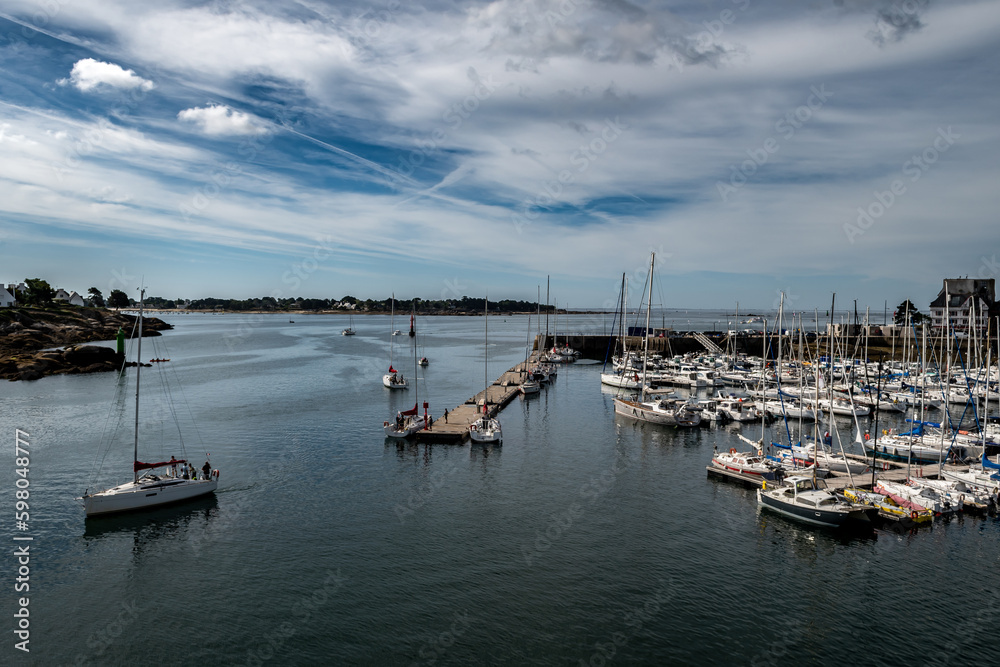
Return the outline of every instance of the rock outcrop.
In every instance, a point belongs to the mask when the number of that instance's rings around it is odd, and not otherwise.
[[[86,342],[114,340],[120,327],[128,338],[133,334],[136,316],[98,308],[60,307],[56,308],[24,308],[0,309],[0,378],[12,380],[34,380],[48,375],[97,372],[117,370],[123,361],[112,347],[80,344]],[[159,336],[161,330],[173,328],[158,318],[143,317],[143,336]]]

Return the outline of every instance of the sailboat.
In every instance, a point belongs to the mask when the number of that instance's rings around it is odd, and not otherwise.
[[[485,382],[483,398],[482,415],[470,425],[470,437],[472,441],[479,443],[495,443],[500,444],[502,440],[502,429],[498,420],[490,414],[488,391],[489,386],[488,363],[488,298],[485,307],[485,333],[484,356],[484,374]]]
[[[626,399],[619,396],[614,397],[615,414],[626,416],[641,421],[664,425],[689,427],[699,425],[701,421],[700,411],[696,412],[690,409],[687,404],[679,399],[654,397],[650,400],[646,400],[647,386],[647,368],[649,337],[649,322],[653,283],[653,272],[655,253],[651,253],[649,280],[649,294],[647,302],[646,323],[642,359],[641,400]]]
[[[538,394],[541,389],[541,382],[529,371],[530,353],[530,344],[531,322],[530,312],[529,311],[526,337],[525,356],[525,360],[522,367],[520,389],[523,396]]]
[[[140,461],[138,457],[140,401],[141,349],[144,289],[140,293],[136,365],[135,415],[133,450],[133,480],[93,494],[86,491],[82,497],[87,517],[153,508],[188,500],[213,493],[217,489],[219,470],[213,470],[206,462],[206,470],[201,479],[185,479],[183,475],[178,476],[178,466],[182,471],[187,464],[186,459],[149,463]],[[161,468],[168,468],[163,472],[156,472]]]
[[[392,337],[390,337],[390,366],[388,372],[382,377],[383,385],[391,390],[404,389],[408,389],[408,383],[402,373],[393,367],[393,351],[394,347]],[[390,328],[393,329],[394,323],[394,308],[395,300],[393,293],[392,298]],[[398,330],[394,330],[392,336],[395,336]]]
[[[413,408],[403,411],[399,411],[393,421],[384,420],[383,425],[385,436],[393,438],[407,438],[426,427],[428,422],[427,415],[428,404],[425,400],[423,405],[425,413],[423,417],[418,414],[419,400],[419,383],[417,379],[417,347],[414,317],[416,312],[411,312],[409,336],[412,341],[414,368],[414,375],[415,401]]]
[[[347,336],[352,336],[356,334],[353,324],[353,313],[349,317],[349,327],[344,329],[342,332],[342,335]]]
[[[626,276],[623,274],[619,305],[615,317],[618,323],[619,330],[615,342],[615,352],[620,347],[620,369],[615,363],[616,356],[612,353],[612,372],[601,372],[601,384],[623,389],[636,390],[642,388],[638,372],[629,368],[629,362],[630,356],[625,344],[625,331],[624,322],[626,310],[627,292]]]

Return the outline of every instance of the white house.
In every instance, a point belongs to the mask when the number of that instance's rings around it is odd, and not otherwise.
[[[973,329],[983,333],[986,329],[988,315],[995,304],[995,279],[958,279],[945,279],[943,286],[936,299],[931,302],[929,310],[932,322],[932,328],[939,330],[944,327],[946,314],[951,330],[966,331]]]
[[[60,287],[56,292],[53,301],[66,301],[72,305],[81,306],[85,305],[84,299],[76,291],[68,292]]]
[[[6,288],[0,285],[0,307],[11,307],[16,305],[16,297]]]

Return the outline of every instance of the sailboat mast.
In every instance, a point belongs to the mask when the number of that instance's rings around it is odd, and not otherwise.
[[[550,285],[550,278],[547,274],[546,310],[545,325],[545,333],[544,344],[542,350],[543,353],[545,347],[546,349],[548,345],[549,325],[548,319],[549,313]]]
[[[489,384],[488,365],[488,295],[484,303],[484,400],[484,415],[488,413],[488,388]]]
[[[141,345],[143,316],[144,288],[140,288],[140,297],[137,348],[135,410],[134,437],[134,455],[133,460],[134,464],[139,461],[137,452],[138,446],[139,408],[140,369],[142,365],[141,358]],[[134,482],[138,480],[138,474],[133,465]]]
[[[646,385],[647,363],[649,340],[649,327],[651,307],[651,302],[653,286],[653,273],[655,256],[655,252],[651,254],[649,277],[649,288],[647,304],[647,310],[644,335],[643,369],[641,395],[644,397],[646,392]]]
[[[415,392],[415,408],[419,408],[419,386],[417,358],[417,345],[415,329],[415,298],[411,305],[411,318],[409,335],[412,339],[413,353],[414,371],[413,380]]]

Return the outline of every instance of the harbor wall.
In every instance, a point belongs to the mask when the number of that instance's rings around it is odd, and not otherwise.
[[[920,361],[920,347],[911,340],[904,342],[902,337],[894,339],[887,336],[870,336],[867,341],[867,357],[870,361],[887,360],[903,360],[907,355],[910,361]],[[558,333],[559,346],[565,343],[579,351],[583,358],[603,361],[613,348],[617,336],[600,334],[595,335],[585,334]],[[674,356],[692,352],[701,352],[706,350],[692,335],[657,336],[649,338],[649,349],[663,356]],[[760,357],[765,350],[764,336],[740,334],[731,338],[726,335],[707,332],[707,336],[723,350],[734,349],[738,352]],[[866,343],[864,336],[846,338],[837,337],[835,348],[845,352],[846,356],[860,358],[865,357]],[[827,355],[830,338],[826,335],[814,335],[813,339],[802,343],[808,359]],[[798,357],[798,341],[795,337],[785,336],[781,343],[783,358]],[[941,340],[929,341],[927,345],[928,362],[933,364],[935,359],[941,359],[946,355],[941,351],[944,346]],[[767,343],[768,358],[776,358],[778,349],[779,339],[778,335],[769,335]],[[625,342],[628,349],[641,351],[644,339],[640,336],[625,336]],[[961,359],[965,366],[969,367],[968,340],[961,340]],[[959,353],[952,342],[952,365],[959,365]],[[998,358],[996,340],[991,342],[993,360]],[[537,350],[543,336],[535,336],[533,349]],[[982,341],[981,354],[985,354],[986,341]],[[552,334],[547,345],[551,346]]]

